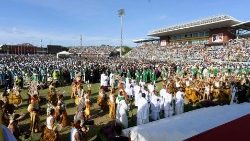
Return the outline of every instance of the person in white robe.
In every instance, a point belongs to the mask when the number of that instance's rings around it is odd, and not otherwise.
[[[105,80],[105,73],[102,73],[100,79],[100,85],[103,86],[104,86]]]
[[[167,117],[171,117],[173,114],[173,103],[172,105],[173,98],[172,94],[170,94],[167,90],[166,88],[165,91],[165,92],[163,96],[163,102],[164,100],[163,104],[164,114],[165,119]]]
[[[209,77],[209,72],[207,68],[204,68],[203,72],[203,76],[205,79]]]
[[[120,123],[125,127],[123,128],[128,128],[128,106],[125,100],[124,96],[123,96],[120,94],[116,99],[117,108],[116,109],[116,121]]]
[[[149,122],[149,106],[148,102],[145,97],[146,97],[146,94],[144,93],[142,93],[142,97],[138,100],[138,104],[137,117],[137,125],[145,124]]]
[[[109,76],[109,85],[112,87],[110,88],[114,88],[115,76],[112,72],[111,72]]]
[[[138,102],[141,97],[141,87],[139,85],[135,85],[134,88],[134,96],[135,102],[135,106],[138,106]]]
[[[145,87],[141,89],[141,93],[143,93],[147,96],[145,97],[148,102],[150,102],[151,97],[151,93],[147,92],[149,91],[145,89],[148,89]]]
[[[134,96],[134,88],[132,84],[131,83],[130,87],[125,89],[125,91],[127,94],[130,100],[132,100],[132,99]]]
[[[152,105],[150,106],[151,112],[151,119],[155,121],[160,119],[160,114],[159,116],[160,110],[160,104],[161,102],[160,97],[159,97],[154,94],[153,94],[151,98],[150,104]]]
[[[166,93],[166,88],[162,88],[159,92],[161,98],[162,97],[163,99],[163,97]],[[165,85],[165,87],[166,87],[166,86]]]
[[[131,79],[127,77],[126,76],[125,83],[125,89],[129,89],[131,84]]]
[[[180,114],[184,112],[184,93],[181,87],[177,93],[176,92],[176,96],[175,100],[176,98],[175,107],[175,113],[176,115]]]
[[[108,87],[109,77],[105,74],[103,77],[104,81],[103,79],[103,86]]]
[[[166,88],[163,88],[167,86],[164,85],[163,87],[159,92],[159,94],[161,98],[161,104],[160,105],[162,113],[164,113],[164,97],[166,93]]]
[[[237,103],[237,100],[235,99],[237,99],[235,95],[237,91],[237,88],[234,86],[232,86],[231,89],[231,96],[230,105],[233,104]]]
[[[155,89],[154,85],[152,84],[154,83],[150,83],[149,85],[148,83],[148,87],[149,93],[153,93],[153,92]]]
[[[205,85],[204,93],[203,100],[208,99],[206,100],[210,100],[210,85],[208,83],[206,84]]]

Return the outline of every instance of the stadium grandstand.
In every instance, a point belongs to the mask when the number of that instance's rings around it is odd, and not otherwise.
[[[221,61],[244,62],[249,62],[250,43],[249,36],[250,26],[250,22],[242,22],[230,16],[222,15],[200,20],[185,24],[164,28],[150,32],[148,36],[153,36],[157,38],[153,38],[134,40],[134,43],[137,43],[137,47],[130,51],[126,56],[126,57],[130,58],[152,60],[158,59],[159,60],[179,60],[202,61]]]
[[[160,45],[162,46],[166,46],[168,42],[169,43],[177,43],[185,45],[200,44],[212,45],[217,44],[223,44],[227,43],[230,39],[235,39],[242,30],[248,30],[249,32],[250,26],[249,22],[242,22],[230,16],[226,15],[218,15],[220,16],[216,16],[203,19],[194,21],[189,23],[177,25],[159,29],[153,31],[148,34],[149,36],[158,37],[160,38]]]

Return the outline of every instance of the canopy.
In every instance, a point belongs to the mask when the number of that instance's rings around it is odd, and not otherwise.
[[[69,55],[73,54],[66,51],[62,51],[62,52],[57,53],[57,57],[58,59],[60,55]]]
[[[231,26],[234,28],[238,29],[242,29],[250,31],[250,21],[246,21],[248,22],[244,22]]]
[[[245,103],[241,104],[235,104],[231,105],[219,106],[204,108],[188,112],[168,118],[163,119],[153,122],[146,124],[133,127],[123,130],[124,135],[128,135],[130,131],[131,140],[136,141],[177,141],[184,140],[208,130],[226,123],[239,118],[250,113],[249,108],[250,110],[250,103]]]

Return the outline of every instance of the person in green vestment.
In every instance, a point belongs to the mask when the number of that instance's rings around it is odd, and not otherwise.
[[[218,76],[217,75],[219,71],[217,66],[216,65],[213,69],[213,72],[214,76]]]
[[[176,67],[176,74],[178,74],[178,76],[181,70],[180,66],[178,64]]]
[[[191,68],[192,76],[195,77],[196,77],[198,70],[196,66],[192,66]]]
[[[147,82],[147,71],[144,69],[143,68],[142,75],[142,82],[148,83]]]
[[[167,80],[167,70],[165,66],[163,66],[161,70],[161,74],[162,80]]]
[[[139,82],[143,82],[143,71],[141,70],[139,70]]]
[[[34,70],[32,76],[32,81],[38,82],[38,75],[36,71],[37,70]]]
[[[137,83],[141,82],[140,81],[140,75],[141,75],[139,70],[136,70],[135,77]]]
[[[228,66],[227,70],[229,75],[230,76],[231,76],[233,69],[232,71],[232,66]]]
[[[152,70],[149,68],[148,67],[146,74],[147,72],[147,77],[146,75],[147,79],[146,83],[148,83],[151,79]]]
[[[127,69],[127,78],[131,78],[131,73],[129,69]]]
[[[151,83],[152,81],[154,85],[156,82],[156,74],[154,70],[153,70],[151,74]]]

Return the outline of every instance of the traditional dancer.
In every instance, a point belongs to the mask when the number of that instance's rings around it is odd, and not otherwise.
[[[55,113],[55,109],[51,108],[53,109],[50,109],[50,113],[48,117],[46,119],[46,126],[41,136],[41,137],[40,141],[59,141],[59,134],[57,130],[56,120],[55,115],[56,117]]]

